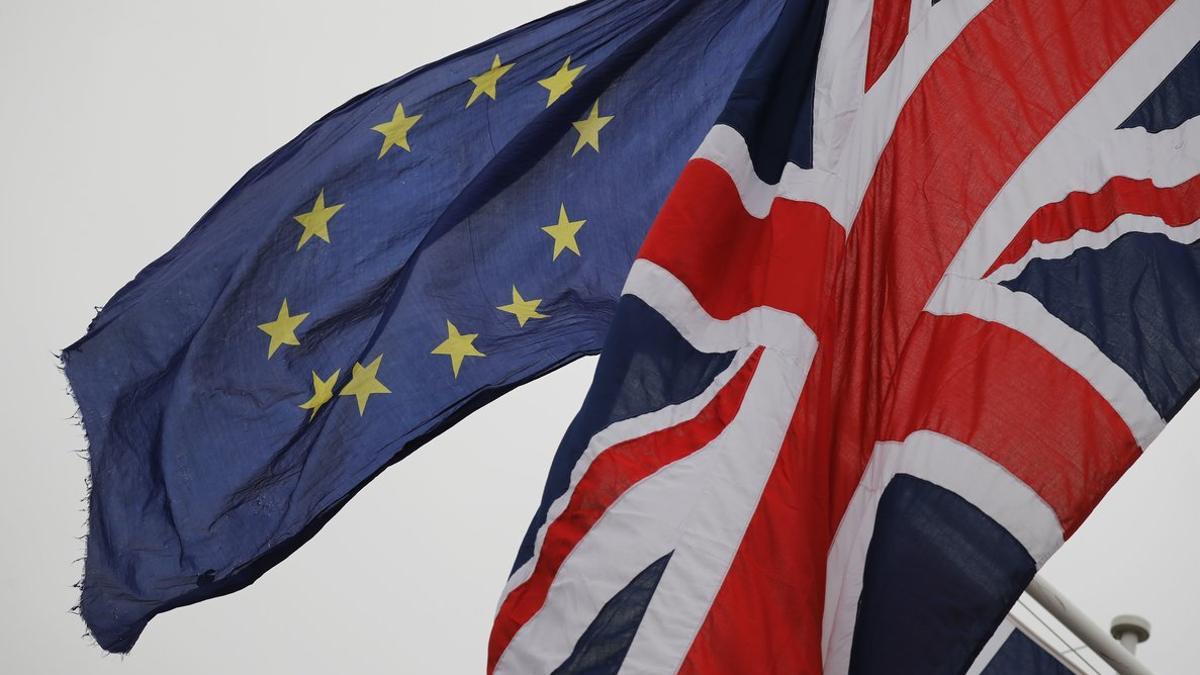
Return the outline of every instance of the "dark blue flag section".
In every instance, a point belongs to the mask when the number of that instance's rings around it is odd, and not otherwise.
[[[96,640],[108,651],[128,651],[154,614],[245,587],[314,534],[366,481],[463,416],[507,390],[599,348],[631,260],[678,173],[717,117],[750,54],[773,23],[781,3],[731,0],[591,1],[527,25],[359,96],[326,116],[250,171],[209,211],[181,242],[117,293],[62,358],[88,435],[92,490],[81,612]]]

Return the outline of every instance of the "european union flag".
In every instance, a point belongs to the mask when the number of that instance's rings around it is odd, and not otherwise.
[[[128,651],[154,614],[244,587],[314,534],[366,481],[466,414],[519,384],[599,349],[632,258],[679,171],[712,124],[777,7],[725,0],[602,1],[585,3],[515,30],[357,97],[318,121],[243,177],[171,251],[149,266],[109,301],[82,338],[63,352],[64,367],[77,398],[90,445],[92,494],[81,611],[96,640],[109,651]]]

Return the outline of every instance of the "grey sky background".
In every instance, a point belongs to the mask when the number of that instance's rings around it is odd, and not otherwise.
[[[0,0],[0,425],[6,437],[0,467],[0,673],[481,673],[491,616],[521,535],[536,504],[549,459],[589,383],[595,359],[586,359],[502,398],[373,481],[310,543],[247,590],[157,617],[129,657],[104,656],[69,609],[76,602],[84,518],[84,440],[54,354],[83,333],[97,306],[171,245],[252,165],[344,100],[404,72],[568,4],[562,0],[452,1],[376,0],[215,2]],[[1200,673],[1200,489],[1200,404],[1192,402],[1045,569],[1045,576],[1103,625],[1117,612],[1142,612],[1154,623],[1154,635],[1139,654],[1160,675]]]

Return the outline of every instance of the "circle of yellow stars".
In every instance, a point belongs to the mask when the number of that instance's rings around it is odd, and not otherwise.
[[[364,415],[371,396],[390,394],[391,390],[378,378],[384,355],[379,353],[368,363],[354,362],[349,381],[336,391],[342,372],[340,368],[324,377],[312,370],[312,395],[299,408],[308,412],[308,420],[314,419],[320,409],[337,396],[354,397],[360,416]],[[300,252],[314,237],[329,245],[333,242],[330,229],[335,217],[345,207],[346,203],[331,203],[322,187],[307,211],[292,217],[302,229],[295,249]],[[376,159],[382,161],[394,147],[411,154],[410,134],[422,119],[424,114],[406,112],[402,102],[397,102],[390,119],[369,128],[383,138]],[[297,346],[301,344],[297,331],[310,312],[293,313],[284,297],[274,319],[257,325],[269,338],[267,354],[268,361],[284,346]],[[466,359],[487,357],[474,345],[479,333],[463,333],[451,320],[445,319],[446,338],[431,350],[431,355],[448,357],[452,376],[456,380]],[[588,220],[569,218],[566,203],[560,203],[557,222],[540,228],[552,239],[551,261],[557,261],[565,251],[582,257],[577,236]],[[500,55],[494,54],[489,68],[466,79],[473,87],[463,107],[468,110],[483,97],[497,102],[502,87],[501,80],[516,66],[515,62],[504,63]],[[597,98],[584,118],[571,124],[577,135],[571,157],[588,148],[597,153],[601,152],[600,133],[615,117],[601,114],[601,103]],[[553,73],[536,81],[547,93],[546,108],[550,107],[573,87],[576,79],[587,65],[573,65],[569,55]],[[538,310],[542,298],[525,298],[513,283],[510,303],[496,306],[495,310],[512,315],[521,329],[530,321],[551,318]]]

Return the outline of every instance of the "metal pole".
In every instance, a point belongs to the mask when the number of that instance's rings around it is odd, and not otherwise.
[[[1153,675],[1152,672],[1087,616],[1082,611],[1050,584],[1041,577],[1035,577],[1026,592],[1053,616],[1077,636],[1121,675]]]

